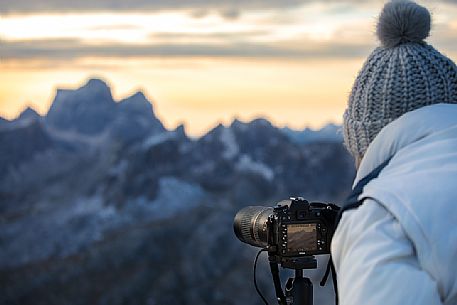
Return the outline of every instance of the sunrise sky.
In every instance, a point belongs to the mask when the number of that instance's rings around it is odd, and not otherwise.
[[[384,1],[264,0],[225,1],[221,0],[176,0],[158,1],[136,0],[87,0],[73,1],[51,0],[0,0],[0,116],[12,119],[27,106],[31,106],[43,115],[47,112],[57,87],[77,88],[90,77],[101,77],[109,83],[116,99],[121,99],[141,88],[152,101],[157,114],[169,129],[184,121],[188,132],[195,135],[201,134],[219,122],[229,123],[235,117],[245,121],[262,115],[280,126],[287,125],[294,128],[317,127],[329,122],[339,123],[353,81],[364,60],[378,43],[374,35],[374,25]],[[457,1],[436,1],[420,1],[433,12],[433,28],[429,42],[452,59],[457,60]]]

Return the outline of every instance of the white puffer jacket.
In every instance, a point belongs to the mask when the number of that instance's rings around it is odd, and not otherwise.
[[[420,305],[457,304],[457,105],[439,104],[429,106],[407,113],[385,127],[371,143],[360,165],[354,185],[361,179],[386,160],[393,157],[377,178],[369,182],[365,187],[361,197],[370,197],[358,208],[344,213],[333,239],[331,250],[338,277],[339,300],[341,305]]]

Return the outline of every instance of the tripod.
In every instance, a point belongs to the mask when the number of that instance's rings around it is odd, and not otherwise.
[[[317,262],[314,256],[309,256],[293,258],[280,258],[278,262],[278,256],[269,255],[270,267],[273,279],[276,294],[279,305],[313,305],[313,285],[309,278],[303,276],[303,269],[317,269]],[[284,268],[295,270],[295,277],[289,278],[285,286],[285,291],[282,290],[279,274],[279,263]]]

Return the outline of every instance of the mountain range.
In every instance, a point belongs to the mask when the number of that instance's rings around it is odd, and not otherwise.
[[[337,126],[329,125],[319,131],[279,129],[263,118],[248,122],[234,121],[228,126],[218,125],[200,138],[188,137],[183,126],[168,131],[156,116],[152,105],[142,91],[116,102],[107,83],[99,79],[91,79],[77,90],[58,90],[48,113],[42,117],[29,107],[13,121],[0,120],[0,266],[0,304],[262,304],[255,294],[250,278],[254,249],[236,240],[232,230],[233,215],[245,205],[271,205],[280,200],[292,196],[302,196],[308,199],[336,202],[342,200],[350,188],[354,173],[352,160],[342,145]],[[273,298],[273,288],[264,263],[259,282],[269,298]],[[316,302],[330,302],[331,287],[317,289]],[[317,280],[319,270],[310,274]]]

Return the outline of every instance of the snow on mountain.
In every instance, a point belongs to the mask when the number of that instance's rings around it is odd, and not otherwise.
[[[162,177],[159,181],[159,187],[157,197],[152,201],[144,197],[140,197],[130,200],[125,206],[125,211],[129,213],[132,217],[132,221],[137,221],[142,219],[147,221],[164,219],[188,212],[202,203],[207,195],[205,191],[198,185],[189,183],[173,177]]]
[[[264,164],[260,162],[256,162],[251,159],[248,155],[242,155],[238,161],[236,165],[237,169],[241,171],[243,171],[255,173],[259,174],[267,180],[272,181],[274,177],[274,173],[273,170]]]
[[[158,196],[155,200],[151,201],[144,197],[133,198],[123,207],[106,204],[105,199],[97,195],[78,198],[64,202],[57,206],[49,206],[44,210],[30,214],[13,223],[5,224],[0,224],[0,239],[6,243],[0,254],[0,268],[20,266],[52,257],[64,258],[82,251],[97,242],[102,240],[113,229],[169,218],[188,211],[202,203],[206,195],[203,189],[197,185],[190,184],[172,177],[165,177],[160,179]],[[23,250],[24,245],[28,245],[27,251]]]
[[[144,150],[148,150],[155,146],[165,142],[171,139],[175,136],[174,132],[165,132],[160,134],[154,135],[152,135],[145,139],[142,143],[142,147]]]
[[[236,144],[236,139],[234,134],[232,130],[228,128],[223,128],[221,132],[220,137],[221,142],[225,145],[225,150],[223,153],[223,157],[227,159],[231,159],[235,157],[238,153],[239,151],[239,147],[237,143]]]
[[[101,198],[93,197],[95,198],[83,198],[70,202],[63,202],[58,206],[39,213],[32,213],[13,223],[7,224],[2,224],[1,229],[0,238],[7,242],[0,255],[0,267],[13,267],[28,264],[52,257],[65,257],[80,251],[87,246],[103,237],[103,232],[109,224],[109,219],[115,212],[112,206],[105,206]],[[24,245],[27,245],[27,251],[24,251]]]

